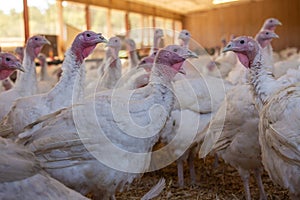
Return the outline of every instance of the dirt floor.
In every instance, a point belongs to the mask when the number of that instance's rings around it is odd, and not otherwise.
[[[185,187],[180,189],[177,185],[177,168],[175,163],[165,168],[155,172],[147,173],[139,180],[134,181],[129,190],[116,195],[117,200],[138,200],[153,186],[163,177],[166,179],[166,187],[159,197],[155,198],[155,200],[163,200],[167,199],[174,200],[223,200],[223,199],[230,200],[241,200],[245,199],[243,185],[240,177],[237,171],[222,161],[219,162],[219,166],[217,168],[213,168],[213,158],[206,158],[206,160],[201,160],[197,159],[196,161],[197,185],[191,186],[188,171],[188,167],[185,165]],[[268,200],[281,200],[288,199],[288,195],[287,191],[278,186],[274,185],[272,181],[267,176],[266,172],[263,176],[263,181],[268,198]],[[256,182],[253,176],[251,176],[250,183],[250,187],[252,199],[259,199],[259,193]]]

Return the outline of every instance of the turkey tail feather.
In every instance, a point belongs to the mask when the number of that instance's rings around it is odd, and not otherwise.
[[[149,200],[155,197],[156,197],[164,190],[165,186],[165,179],[163,178],[161,178],[158,183],[149,190],[141,199],[142,200]]]

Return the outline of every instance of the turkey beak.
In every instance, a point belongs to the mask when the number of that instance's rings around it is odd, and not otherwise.
[[[144,69],[148,72],[150,72],[153,64],[154,62],[154,58],[150,57],[146,57],[142,59],[138,65],[137,69],[143,68]]]
[[[182,65],[178,72],[184,75],[186,75],[186,73],[184,69],[183,70],[183,66]]]
[[[21,70],[19,71],[25,72],[25,70],[23,66],[19,66],[21,67],[17,69]]]
[[[99,34],[100,43],[108,43],[107,39],[102,36],[103,35],[99,33],[98,36]]]
[[[222,64],[219,62],[215,62],[217,61],[214,62],[217,67],[218,67]]]
[[[277,25],[281,26],[283,24],[278,20],[277,20],[275,25]]]
[[[184,57],[187,58],[198,58],[198,55],[195,53],[189,50],[188,49],[188,54]]]
[[[25,70],[21,63],[19,62],[17,62],[16,65],[16,69],[21,70],[19,71],[25,72]]]
[[[47,40],[45,36],[44,38],[44,44],[52,45],[51,44],[51,43],[48,39]]]
[[[108,41],[107,40],[105,47],[112,47],[112,44]]]
[[[222,53],[228,52],[229,51],[233,51],[233,45],[230,41],[222,51]]]
[[[273,38],[279,38],[279,37],[276,33],[272,32],[270,32],[270,37]]]

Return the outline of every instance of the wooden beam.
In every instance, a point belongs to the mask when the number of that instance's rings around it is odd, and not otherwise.
[[[28,7],[27,0],[23,0],[23,10],[24,26],[25,40],[25,44],[28,39],[30,34],[29,29],[29,20]]]
[[[114,9],[123,10],[130,12],[134,12],[143,14],[148,15],[158,16],[161,17],[173,19],[182,21],[184,16],[181,14],[172,11],[167,9],[159,8],[141,3],[131,2],[133,1],[117,0],[70,0],[66,0],[66,1],[86,4]]]

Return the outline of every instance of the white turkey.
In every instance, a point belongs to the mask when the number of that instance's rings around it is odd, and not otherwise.
[[[85,200],[89,199],[80,194],[68,188],[58,181],[49,176],[46,172],[43,171],[40,164],[33,153],[23,146],[15,143],[8,139],[0,138],[0,199],[17,199],[32,200],[32,199],[41,200],[48,199]]]
[[[106,42],[106,39],[100,34],[90,31],[84,31],[76,36],[71,46],[67,51],[62,65],[63,75],[53,89],[46,93],[20,98],[15,101],[11,109],[1,122],[0,132],[1,136],[11,137],[13,138],[22,131],[25,126],[33,122],[38,118],[42,116],[56,111],[77,102],[84,98],[84,90],[85,68],[84,59],[91,54],[98,43]]]
[[[224,98],[227,90],[233,86],[230,83],[219,78],[210,76],[208,74],[205,70],[207,63],[211,63],[211,57],[207,55],[202,55],[195,59],[189,59],[184,63],[183,67],[187,74],[185,77],[181,77],[177,76],[174,84],[173,85],[176,97],[178,98],[175,108],[172,110],[170,119],[161,138],[161,142],[168,146],[167,153],[175,158],[177,163],[178,183],[180,187],[184,187],[184,175],[183,168],[184,162],[188,162],[189,169],[190,173],[191,183],[196,184],[196,176],[194,168],[194,158],[198,151],[198,145],[203,136],[202,131],[209,122],[214,113]],[[181,32],[185,37],[186,42],[191,36],[185,29]]]
[[[7,79],[2,80],[2,87],[4,87],[0,89],[1,92],[6,90],[10,90],[14,85],[14,84],[10,78],[5,78]]]
[[[179,40],[180,46],[182,46],[186,48],[189,48],[189,44],[191,37],[191,35],[189,31],[185,29],[183,29],[179,34],[178,38]]]
[[[260,31],[256,34],[255,38],[259,43],[263,49],[264,58],[269,66],[273,66],[273,52],[271,44],[272,39],[276,38],[280,38],[276,35],[273,35],[275,30],[277,26],[282,24],[276,19],[274,18],[270,18],[266,20],[265,21]],[[236,85],[237,84],[245,79],[245,77],[243,77],[245,74],[246,69],[243,67],[241,67],[241,63],[240,62],[236,62],[236,63],[225,79]],[[232,52],[227,52],[223,54],[231,54],[235,56],[235,57],[237,61],[236,55]],[[269,38],[269,34],[273,36]]]
[[[128,69],[130,70],[136,67],[137,67],[137,66],[139,62],[139,58],[137,53],[136,44],[134,40],[129,38],[130,39],[126,39],[126,46],[128,53],[128,60],[129,64]]]
[[[31,37],[27,40],[26,46],[24,50],[24,57],[22,65],[26,71],[23,73],[18,73],[17,78],[15,85],[11,90],[5,91],[0,94],[0,119],[2,119],[9,111],[12,105],[14,100],[18,98],[33,95],[37,93],[37,86],[36,69],[36,65],[34,60],[40,52],[42,48],[45,44],[50,44],[50,42],[43,36],[36,35]]]
[[[160,50],[157,55],[152,70],[149,84],[142,88],[130,91],[122,89],[109,90],[98,93],[84,103],[78,104],[41,118],[28,127],[28,131],[20,134],[20,142],[25,143],[27,147],[33,151],[47,172],[67,186],[83,194],[91,192],[99,199],[105,199],[114,198],[115,191],[121,191],[136,178],[148,170],[153,145],[158,141],[160,132],[163,128],[169,116],[174,103],[174,96],[171,81],[177,73],[182,71],[182,63],[189,57],[195,56],[192,52],[177,45],[170,45]],[[42,124],[40,130],[29,130],[38,123]]]
[[[292,58],[293,58],[293,57],[298,55],[298,48],[294,47],[290,47],[286,48],[280,51],[279,54],[282,59],[286,60]]]
[[[203,138],[203,130],[209,122],[221,103],[225,97],[226,92],[232,86],[229,84],[227,85],[223,80],[215,77],[203,76],[201,78],[193,79],[184,79],[174,82],[173,87],[177,100],[173,109],[169,120],[161,136],[161,142],[167,145],[166,151],[171,158],[176,158],[178,177],[178,185],[183,188],[184,182],[183,164],[187,161],[189,168],[191,181],[192,185],[196,183],[196,176],[194,168],[194,157],[198,154],[199,143]]]
[[[197,59],[189,59],[184,63],[183,67],[186,73],[187,74],[183,77],[179,76],[176,76],[175,80],[179,80],[183,78],[198,78],[202,75],[200,74],[206,74],[205,67],[211,60],[210,56],[206,55],[199,55]],[[178,38],[180,45],[181,46],[189,49],[189,43],[191,39],[191,35],[189,31],[185,29],[183,29],[179,34]]]
[[[235,54],[231,52],[226,52],[228,53],[224,53],[215,58],[214,63],[215,61],[217,68],[213,70],[215,71],[210,71],[210,75],[211,73],[213,76],[221,78],[226,79],[226,78],[231,71],[238,62]]]
[[[125,73],[119,80],[115,86],[115,88],[117,88],[122,87],[122,88],[130,90],[140,88],[145,86],[149,83],[150,75],[151,70],[154,62],[155,57],[157,52],[154,52],[152,55],[142,58],[137,67]]]
[[[226,48],[226,51],[234,51],[238,56],[244,66],[250,70],[251,87],[257,108],[258,108],[260,113],[259,132],[259,142],[261,146],[262,156],[262,162],[271,179],[276,183],[289,190],[291,200],[292,199],[300,199],[300,179],[298,175],[300,172],[300,132],[300,111],[297,109],[300,105],[300,87],[298,83],[282,88],[281,84],[277,82],[272,73],[269,72],[265,66],[261,48],[255,40],[249,37],[243,36],[237,38],[229,43]]]
[[[252,95],[250,92],[250,86],[246,84],[239,84],[226,94],[226,100],[223,101],[218,111],[205,130],[206,133],[204,142],[205,146],[201,146],[200,157],[205,157],[207,152],[211,150],[211,154],[216,154],[220,157],[227,163],[237,169],[243,181],[246,199],[251,200],[249,185],[250,172],[253,171],[257,180],[260,191],[260,199],[266,199],[266,197],[261,179],[262,165],[260,156],[261,152],[258,140],[258,128],[259,116],[252,99]],[[206,150],[205,147],[210,145],[213,149]]]
[[[274,18],[269,18],[267,19],[266,19],[261,29],[261,31],[266,30],[272,31],[274,32],[277,26],[283,25],[282,24],[278,19]],[[274,61],[273,60],[273,49],[271,43],[267,43],[269,44],[263,49],[263,54],[269,55],[268,56],[268,60],[266,57],[265,59],[265,63],[268,65],[273,65]]]
[[[19,46],[15,48],[14,52],[19,60],[22,62],[24,57],[24,47],[20,46]]]
[[[227,163],[228,163],[237,169],[243,181],[246,199],[251,200],[249,185],[250,172],[253,171],[259,187],[260,195],[260,199],[266,199],[266,195],[264,189],[261,178],[261,172],[264,170],[261,162],[261,151],[258,140],[258,128],[259,116],[257,110],[253,101],[248,80],[246,79],[247,71],[243,71],[245,75],[241,74],[244,80],[242,80],[231,90],[226,94],[226,98],[222,103],[218,111],[205,131],[207,132],[205,137],[204,144],[201,148],[200,157],[203,157],[211,150],[213,154],[217,153],[218,157],[220,157]],[[279,37],[274,32],[266,30],[258,32],[256,39],[262,48],[265,48],[271,39]]]
[[[262,27],[261,26],[261,31],[264,30],[266,30],[275,31],[276,27],[282,25],[282,24],[278,19],[274,18],[269,18],[265,20]]]
[[[40,66],[40,70],[39,79],[37,85],[38,83],[38,93],[45,93],[51,90],[55,85],[57,81],[56,76],[55,78],[49,75],[48,70],[47,56],[45,54],[41,53],[39,53],[37,57],[38,61],[39,59]]]
[[[273,73],[276,79],[280,78],[286,74],[288,70],[297,70],[300,65],[300,58],[298,59],[282,60],[275,63],[274,64],[273,69]]]
[[[107,46],[106,53],[105,57],[101,64],[101,65],[98,69],[98,76],[96,79],[89,82],[86,87],[86,94],[89,95],[93,94],[100,91],[114,88],[114,87],[119,79],[121,78],[122,74],[122,65],[121,61],[119,57],[119,52],[121,48],[121,39],[118,37],[111,37],[106,45]]]
[[[160,49],[160,45],[161,41],[164,36],[164,33],[162,29],[158,28],[154,30],[153,40],[153,44],[150,50],[149,55],[152,55],[154,52],[159,50]]]
[[[287,60],[285,56],[288,56],[284,54],[280,55],[285,59],[274,63],[273,58],[273,50],[272,46],[270,42],[268,42],[267,46],[263,49],[262,53],[264,54],[265,59],[265,63],[266,65],[270,65],[274,66],[272,71],[276,79],[277,78],[278,78],[285,75],[289,69],[298,69],[298,68],[300,64],[300,58],[296,56],[294,59],[291,59]],[[280,21],[274,18],[270,18],[265,21],[265,22],[261,30],[265,30],[274,31],[278,25],[282,25]],[[296,53],[295,48],[294,50],[290,50],[294,53]],[[281,77],[281,81],[283,81],[282,79],[285,79],[285,77]]]
[[[247,73],[246,74],[246,69],[243,67],[241,62],[237,62],[234,67],[230,72],[226,78],[226,80],[230,81],[232,84],[236,85],[242,82],[243,83],[245,82],[247,78],[245,77]],[[255,37],[255,40],[259,43],[263,50],[265,50],[274,38],[279,38],[279,36],[275,33],[272,31],[266,30],[262,30],[257,33]],[[272,55],[270,55],[264,51],[264,55],[265,60],[267,60],[271,61],[272,57]],[[234,53],[232,52],[225,52],[228,53]],[[272,67],[270,62],[270,67]]]
[[[276,80],[281,83],[283,85],[288,86],[295,83],[300,82],[300,64],[299,67],[297,69],[293,69],[291,68],[287,70],[286,74],[283,75]]]

